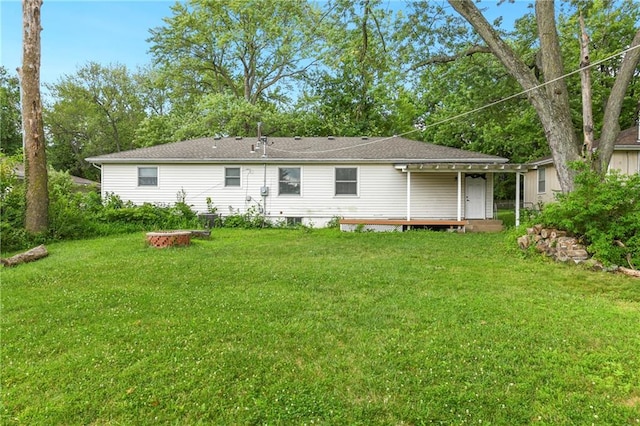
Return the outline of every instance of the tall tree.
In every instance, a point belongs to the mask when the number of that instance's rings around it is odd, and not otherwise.
[[[562,60],[561,48],[557,29],[554,2],[546,0],[536,0],[535,10],[540,50],[541,69],[545,84],[541,85],[534,73],[486,19],[471,0],[449,0],[450,4],[469,22],[511,74],[527,92],[527,97],[534,107],[542,125],[553,157],[561,187],[564,192],[571,192],[574,187],[574,172],[570,166],[571,162],[581,160],[581,143],[576,133],[572,118],[568,92],[564,76],[565,72]],[[633,49],[624,56],[616,79],[609,96],[603,119],[598,168],[605,170],[611,156],[615,139],[619,131],[618,120],[625,92],[640,60],[640,49]],[[640,45],[640,30],[630,43],[631,48]]]
[[[47,167],[40,87],[41,39],[41,14],[42,0],[23,0],[23,59],[20,73],[22,92],[22,117],[24,130],[25,146],[26,203],[25,224],[26,231],[33,234],[44,232],[48,229],[48,208],[49,200]]]
[[[62,77],[57,83],[48,85],[53,103],[46,111],[47,127],[52,140],[49,150],[54,168],[69,171],[80,176],[92,178],[96,176],[94,169],[84,162],[84,157],[136,148],[134,142],[136,129],[146,116],[145,108],[141,100],[141,93],[135,78],[124,65],[115,65],[105,66],[91,62],[80,68],[75,75]]]
[[[609,95],[617,77],[623,57],[613,55],[625,47],[620,40],[632,40],[637,31],[640,20],[640,4],[634,0],[606,1],[601,0],[577,1],[563,4],[558,17],[558,27],[560,34],[562,50],[566,65],[571,71],[579,66],[577,53],[580,39],[577,35],[581,15],[583,18],[586,32],[589,37],[589,59],[593,65],[590,69],[592,83],[591,88],[594,125],[594,137],[598,138],[602,129],[602,120]],[[630,83],[625,95],[623,107],[619,119],[619,123],[622,129],[632,126],[636,119],[635,107],[640,91],[640,75],[636,74]],[[579,117],[581,93],[578,74],[567,77],[572,108],[577,126]]]
[[[311,75],[298,106],[318,117],[316,131],[325,134],[354,135],[384,135],[400,133],[411,130],[416,113],[414,99],[406,81],[402,81],[395,55],[394,27],[400,18],[386,3],[379,0],[362,0],[357,2],[346,0],[331,0],[325,6],[328,26],[325,32],[326,52],[322,59],[322,66]]]
[[[6,68],[0,66],[0,149],[4,154],[9,155],[15,154],[21,150],[23,145],[21,128],[20,83],[18,78],[13,76],[8,75]]]
[[[322,35],[318,27],[321,21],[320,12],[314,5],[302,0],[281,1],[261,0],[237,0],[223,1],[190,0],[172,5],[173,16],[164,20],[167,26],[151,29],[151,51],[157,63],[172,70],[176,87],[184,90],[187,97],[200,92],[207,94],[228,92],[255,105],[260,99],[281,99],[281,89],[313,65],[314,61],[310,56],[317,48],[316,42]]]

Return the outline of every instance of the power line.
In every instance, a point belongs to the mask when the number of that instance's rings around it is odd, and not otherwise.
[[[439,121],[425,126],[421,129],[416,129],[403,133],[402,135],[408,134],[420,130],[422,131],[428,128],[461,118],[507,101],[521,96],[544,87],[590,68],[597,66],[618,56],[622,55],[640,47],[640,45],[636,45],[589,65],[584,67],[579,68],[573,71],[551,80],[540,84],[528,89],[507,97],[487,104],[472,110]]]
[[[388,137],[384,137],[373,141],[351,146],[318,151],[314,151],[314,153],[322,153],[333,152],[362,147],[389,140],[397,137],[401,137],[419,131],[423,131],[429,128],[461,118],[492,107],[499,104],[521,96],[544,87],[573,75],[601,64],[614,58],[625,54],[636,49],[640,48],[640,45],[636,45],[602,59],[586,66],[582,67],[556,78],[502,99],[494,101],[469,111],[461,113],[451,117],[426,125],[420,129],[413,129],[409,131]],[[309,151],[292,151],[282,150],[272,147],[269,149],[285,153],[296,154],[306,153]]]

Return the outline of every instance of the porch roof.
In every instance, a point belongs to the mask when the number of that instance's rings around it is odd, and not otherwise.
[[[405,171],[429,173],[436,172],[472,172],[495,173],[512,173],[525,172],[529,170],[530,165],[526,164],[498,163],[491,164],[483,163],[408,163],[406,164],[396,164],[395,168],[399,170]]]

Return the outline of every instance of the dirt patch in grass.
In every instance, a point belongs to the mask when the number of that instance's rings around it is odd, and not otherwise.
[[[632,408],[640,408],[640,396],[636,395],[622,402],[622,405]]]

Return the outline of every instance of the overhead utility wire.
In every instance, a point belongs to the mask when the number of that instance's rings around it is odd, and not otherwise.
[[[551,80],[540,84],[528,89],[507,97],[487,104],[470,111],[465,112],[449,118],[427,125],[422,129],[416,129],[403,133],[402,135],[408,134],[418,130],[422,130],[431,127],[451,121],[491,107],[539,89],[548,85],[556,82],[595,66],[622,55],[640,47],[640,45],[636,45],[591,64],[573,71]]]
[[[590,68],[601,64],[607,61],[636,49],[640,47],[640,45],[636,45],[591,64],[573,71],[551,80],[540,84],[528,89],[507,97],[487,104],[472,110],[426,125],[421,129],[415,129],[399,134],[356,145],[319,151],[313,151],[314,154],[332,152],[356,148],[370,145],[395,138],[403,136],[419,131],[423,131],[429,128],[455,120],[483,110],[523,95],[546,86]],[[270,146],[271,150],[277,151],[285,153],[298,154],[308,153],[310,151],[293,151],[281,150]]]

